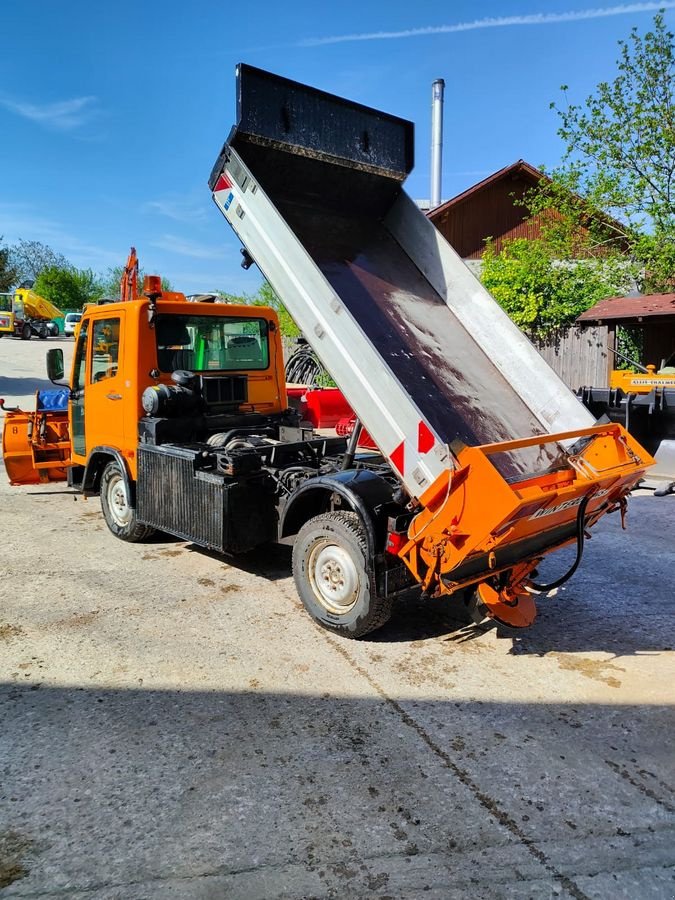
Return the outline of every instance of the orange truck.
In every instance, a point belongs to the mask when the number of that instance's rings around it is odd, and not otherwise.
[[[103,516],[114,535],[128,541],[144,540],[155,528],[216,551],[234,555],[279,539],[293,543],[292,569],[298,594],[315,622],[345,637],[360,638],[386,623],[396,599],[414,587],[428,596],[449,601],[478,620],[486,615],[515,628],[529,625],[536,616],[535,596],[569,579],[581,559],[586,531],[608,513],[625,510],[627,497],[653,460],[618,423],[598,424],[522,336],[401,188],[412,165],[412,123],[243,65],[238,72],[238,120],[209,178],[215,202],[242,241],[245,267],[255,261],[297,322],[358,418],[350,436],[318,434],[288,403],[278,319],[272,309],[202,301],[163,291],[156,275],[146,279],[143,295],[137,298],[132,257],[121,302],[87,307],[80,324],[70,378],[61,395],[38,397],[37,410],[6,412],[2,450],[11,482],[21,484],[67,478],[73,489],[100,495]],[[545,556],[571,543],[578,549],[571,569],[549,585],[536,581],[536,570]],[[63,379],[63,355],[56,348],[47,354],[50,378]],[[362,428],[370,434],[375,450],[358,448]]]

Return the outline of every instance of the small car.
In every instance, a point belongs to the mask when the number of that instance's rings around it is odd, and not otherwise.
[[[64,321],[64,336],[74,336],[76,328],[82,317],[82,313],[71,313],[66,314]]]

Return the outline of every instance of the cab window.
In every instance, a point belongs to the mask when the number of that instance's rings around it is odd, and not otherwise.
[[[118,370],[120,328],[120,317],[94,320],[93,324],[91,382],[97,382],[115,376]]]
[[[85,379],[87,355],[88,339],[88,331],[89,321],[85,320],[80,329],[75,353],[74,374],[72,389],[75,391],[80,390],[84,387]]]
[[[155,327],[158,367],[163,372],[171,372],[177,369],[184,369],[197,372],[220,371],[265,370],[269,365],[269,326],[264,318],[182,314],[178,315],[158,314]]]

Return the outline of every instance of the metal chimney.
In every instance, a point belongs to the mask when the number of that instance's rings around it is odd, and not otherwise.
[[[442,154],[443,122],[443,104],[445,83],[443,79],[438,79],[433,82],[432,89],[432,126],[431,149],[431,193],[430,204],[431,210],[441,204]]]

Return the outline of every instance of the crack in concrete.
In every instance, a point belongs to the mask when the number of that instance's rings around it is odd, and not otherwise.
[[[402,706],[398,701],[388,695],[378,682],[357,661],[352,658],[344,646],[324,631],[322,636],[348,663],[360,676],[364,678],[383,700],[393,708],[404,723],[413,730],[429,748],[473,795],[480,804],[502,827],[506,828],[545,869],[551,875],[577,900],[591,900],[569,876],[558,870],[545,854],[508,813],[501,809],[496,801],[480,788],[467,771],[461,768],[451,757]]]

